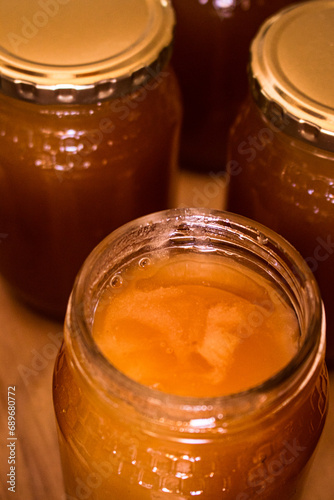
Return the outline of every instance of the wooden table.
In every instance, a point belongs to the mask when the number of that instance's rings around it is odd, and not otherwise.
[[[51,392],[53,366],[62,335],[62,325],[48,320],[35,314],[16,301],[8,292],[0,278],[0,337],[1,341],[0,358],[1,405],[0,412],[0,500],[65,500],[62,481]],[[329,413],[324,432],[316,454],[307,485],[304,500],[334,500],[334,373],[331,373],[331,400]],[[214,208],[221,208],[224,197],[224,185],[217,179],[209,178],[205,180],[194,176],[181,179],[179,197],[177,204],[206,204]],[[15,439],[8,440],[7,413],[8,387],[15,387],[14,395],[16,418]],[[7,482],[9,470],[8,457],[11,449],[6,445],[11,442],[15,443],[14,449],[16,464],[15,493],[7,491]]]

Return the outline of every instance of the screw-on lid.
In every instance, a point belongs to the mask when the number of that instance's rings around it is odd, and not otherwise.
[[[263,24],[252,43],[250,67],[252,93],[261,109],[269,119],[287,133],[326,150],[334,151],[334,0],[317,0],[294,5],[281,11]]]
[[[174,28],[174,13],[169,0],[28,0],[16,0],[14,5],[9,0],[0,3],[0,88],[3,93],[25,100],[42,103],[64,103],[91,102],[124,94],[133,90],[156,74],[167,61]]]

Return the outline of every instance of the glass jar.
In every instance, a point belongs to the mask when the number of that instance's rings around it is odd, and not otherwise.
[[[150,215],[128,224],[111,234],[90,255],[78,276],[70,299],[65,322],[65,337],[55,365],[53,394],[67,499],[160,499],[184,500],[197,496],[206,500],[224,499],[229,500],[288,500],[301,498],[303,481],[323,427],[327,411],[328,377],[324,361],[325,339],[325,324],[319,292],[312,274],[299,254],[283,239],[268,229],[247,219],[227,213],[195,209],[177,209]],[[95,309],[105,286],[115,286],[122,294],[122,269],[130,262],[139,264],[162,251],[223,256],[247,265],[270,281],[296,312],[300,330],[300,345],[298,351],[285,368],[262,384],[246,391],[222,397],[207,398],[185,397],[164,393],[132,380],[112,366],[97,348],[92,336]]]
[[[334,42],[333,24],[334,20],[334,1],[318,1],[303,4],[283,11],[265,23],[252,43],[250,70],[250,94],[244,103],[231,131],[229,149],[228,165],[230,172],[229,199],[228,206],[229,210],[248,216],[268,226],[289,240],[302,254],[317,278],[326,309],[327,325],[327,358],[329,363],[334,363],[334,313],[332,305],[334,298],[334,246],[334,82],[331,65],[332,57],[331,46]]]
[[[53,0],[45,1],[17,2],[14,12],[10,4],[3,3],[0,8],[1,19],[5,21],[0,29],[0,69],[1,73],[0,112],[0,272],[15,293],[31,305],[49,314],[63,317],[75,276],[86,256],[110,232],[127,221],[150,212],[167,208],[172,204],[173,181],[177,163],[178,143],[182,110],[178,85],[169,63],[174,23],[174,14],[169,2],[157,0],[122,0],[111,2],[81,2],[79,11],[78,2]]]
[[[285,6],[295,2],[288,0],[172,0],[176,12],[177,20],[174,51],[172,61],[181,87],[184,104],[184,117],[181,144],[181,165],[187,169],[205,173],[225,171],[226,148],[229,129],[237,113],[238,107],[247,94],[247,73],[246,69],[250,43],[260,25],[266,18]]]

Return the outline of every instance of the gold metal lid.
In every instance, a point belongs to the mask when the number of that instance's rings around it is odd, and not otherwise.
[[[170,0],[28,0],[16,0],[14,5],[9,1],[2,1],[0,5],[0,88],[3,93],[29,101],[43,103],[64,103],[91,102],[121,95],[130,92],[156,74],[167,61],[172,40],[175,20]]]
[[[252,43],[250,67],[251,87],[254,98],[261,109],[272,123],[290,135],[297,137],[326,150],[334,151],[334,0],[317,0],[294,5],[281,11],[263,24]]]

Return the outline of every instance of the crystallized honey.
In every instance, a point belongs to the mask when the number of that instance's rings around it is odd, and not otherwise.
[[[100,348],[114,366],[138,382],[165,392],[186,396],[206,397],[219,396],[242,391],[259,384],[284,367],[296,352],[298,344],[298,325],[295,315],[268,282],[242,266],[231,265],[223,258],[217,259],[206,256],[185,256],[181,255],[131,270],[129,276],[121,277],[125,284],[121,294],[109,286],[105,291],[95,314],[93,334]]]

